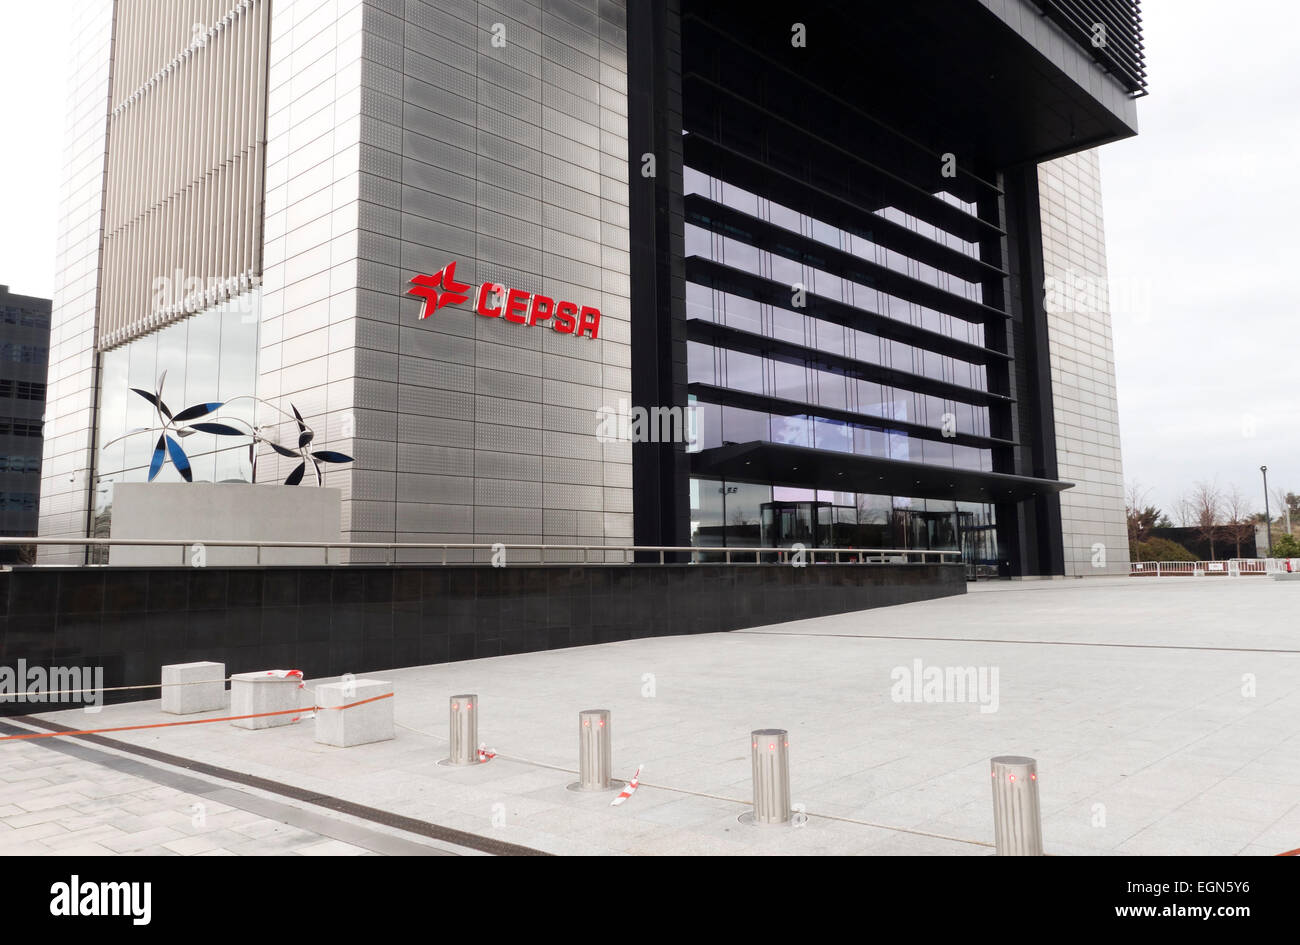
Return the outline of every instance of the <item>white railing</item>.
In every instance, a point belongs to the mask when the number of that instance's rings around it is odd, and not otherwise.
[[[1130,577],[1168,577],[1172,576],[1203,577],[1257,575],[1270,574],[1280,570],[1286,570],[1287,559],[1261,558],[1240,559],[1236,558],[1214,561],[1148,562],[1130,562]],[[1295,570],[1300,571],[1300,559],[1290,559]]]
[[[590,544],[351,542],[168,539],[58,538],[0,538],[0,548],[17,546],[54,547],[79,547],[88,550],[118,547],[178,548],[179,565],[188,565],[198,549],[221,548],[255,550],[254,566],[263,566],[262,551],[272,549],[319,549],[322,553],[321,564],[395,564],[404,552],[409,558],[402,563],[427,564],[470,563],[489,560],[493,554],[504,552],[508,560],[519,563],[636,564],[636,555],[657,555],[659,564],[669,563],[667,555],[690,555],[686,563],[875,564],[929,563],[931,558],[942,564],[946,558],[960,559],[960,550],[853,548],[725,547]],[[332,552],[361,552],[360,557],[369,560],[330,560]],[[269,562],[265,565],[301,566],[303,562]],[[520,558],[514,552],[537,553],[534,559]],[[413,557],[426,552],[418,561]]]

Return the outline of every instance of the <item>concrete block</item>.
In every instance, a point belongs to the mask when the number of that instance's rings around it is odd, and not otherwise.
[[[308,697],[304,690],[300,690],[301,678],[269,675],[265,672],[236,674],[231,679],[231,716],[239,716],[282,711],[286,714],[236,720],[231,723],[238,727],[255,730],[291,724],[295,716],[286,710],[307,707],[309,712]]]
[[[335,542],[340,541],[341,491],[337,489],[260,484],[254,489],[243,483],[115,483],[113,495],[112,538],[178,540],[193,543],[187,546],[112,546],[109,559],[113,566],[172,566],[197,564],[198,545],[205,541],[290,541]],[[324,548],[264,548],[260,555],[254,546],[222,547],[204,545],[201,552],[204,566],[317,565],[325,563]]]
[[[318,685],[315,690],[315,703],[322,708],[315,715],[315,742],[341,747],[346,747],[392,739],[394,735],[394,698],[387,698],[348,708],[329,708],[360,702],[393,692],[393,685],[389,682],[364,678],[351,681]]]
[[[161,707],[163,712],[174,714],[189,714],[225,709],[227,704],[225,685],[225,663],[201,661],[182,664],[164,665],[161,671]]]

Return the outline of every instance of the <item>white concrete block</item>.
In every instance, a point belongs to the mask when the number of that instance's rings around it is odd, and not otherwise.
[[[285,714],[236,720],[231,723],[238,727],[249,729],[263,729],[291,724],[295,716],[286,710],[306,707],[310,712],[309,698],[304,690],[299,689],[302,682],[301,678],[269,675],[266,671],[238,674],[231,678],[231,716],[255,715],[263,713],[280,712]]]
[[[225,685],[225,663],[201,661],[182,664],[163,665],[161,672],[161,707],[163,712],[174,714],[188,714],[225,709],[227,704]]]
[[[339,747],[345,747],[392,739],[394,735],[394,698],[387,698],[347,708],[331,708],[360,702],[394,692],[392,683],[373,679],[357,679],[352,681],[318,685],[315,690],[315,702],[320,708],[315,717],[315,741]]]
[[[324,548],[264,548],[259,556],[255,547],[219,547],[201,544],[206,541],[290,541],[335,542],[340,541],[341,493],[338,489],[263,484],[253,488],[243,483],[115,483],[113,498],[112,538],[181,540],[193,543],[187,546],[112,546],[109,561],[114,566],[177,565],[205,566],[316,565],[325,563]]]

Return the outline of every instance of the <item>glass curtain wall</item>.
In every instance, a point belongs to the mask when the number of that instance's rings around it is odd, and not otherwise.
[[[257,381],[258,328],[260,317],[260,290],[255,290],[101,354],[94,536],[109,537],[113,483],[147,481],[149,465],[157,439],[158,419],[153,405],[131,389],[154,393],[162,379],[162,398],[173,414],[198,403],[222,402],[224,406],[201,421],[218,421],[245,430],[254,422]],[[196,482],[252,482],[247,439],[196,433],[182,440]],[[161,482],[184,481],[169,459],[154,480]],[[155,433],[129,432],[150,427]]]
[[[980,567],[996,569],[997,549],[994,506],[988,504],[787,487],[711,479],[691,478],[691,544],[703,548],[789,547],[797,542],[809,548],[849,548],[960,551],[969,569]]]

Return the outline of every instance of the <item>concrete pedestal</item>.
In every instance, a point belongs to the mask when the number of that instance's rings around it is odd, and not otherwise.
[[[206,546],[202,542],[218,540],[340,542],[341,493],[338,489],[309,486],[258,485],[231,483],[115,483],[112,494],[111,538],[126,539],[169,539],[190,542],[188,546],[112,546],[109,561],[113,566],[199,566],[318,565],[326,563],[324,548],[271,548]]]
[[[255,730],[291,724],[295,716],[290,712],[284,711],[307,706],[307,696],[304,690],[300,690],[302,679],[294,677],[285,678],[259,672],[238,674],[231,678],[231,716],[239,716],[273,712],[284,712],[284,714],[235,720],[231,723],[238,727]]]
[[[345,747],[392,739],[394,735],[394,698],[386,698],[347,708],[333,708],[361,702],[394,692],[391,682],[369,679],[356,679],[349,683],[333,683],[320,685],[314,690],[316,705],[320,707],[315,719],[315,741],[324,744]]]
[[[226,709],[225,664],[218,662],[202,661],[162,666],[161,674],[161,707],[163,712],[174,714],[189,714]]]

